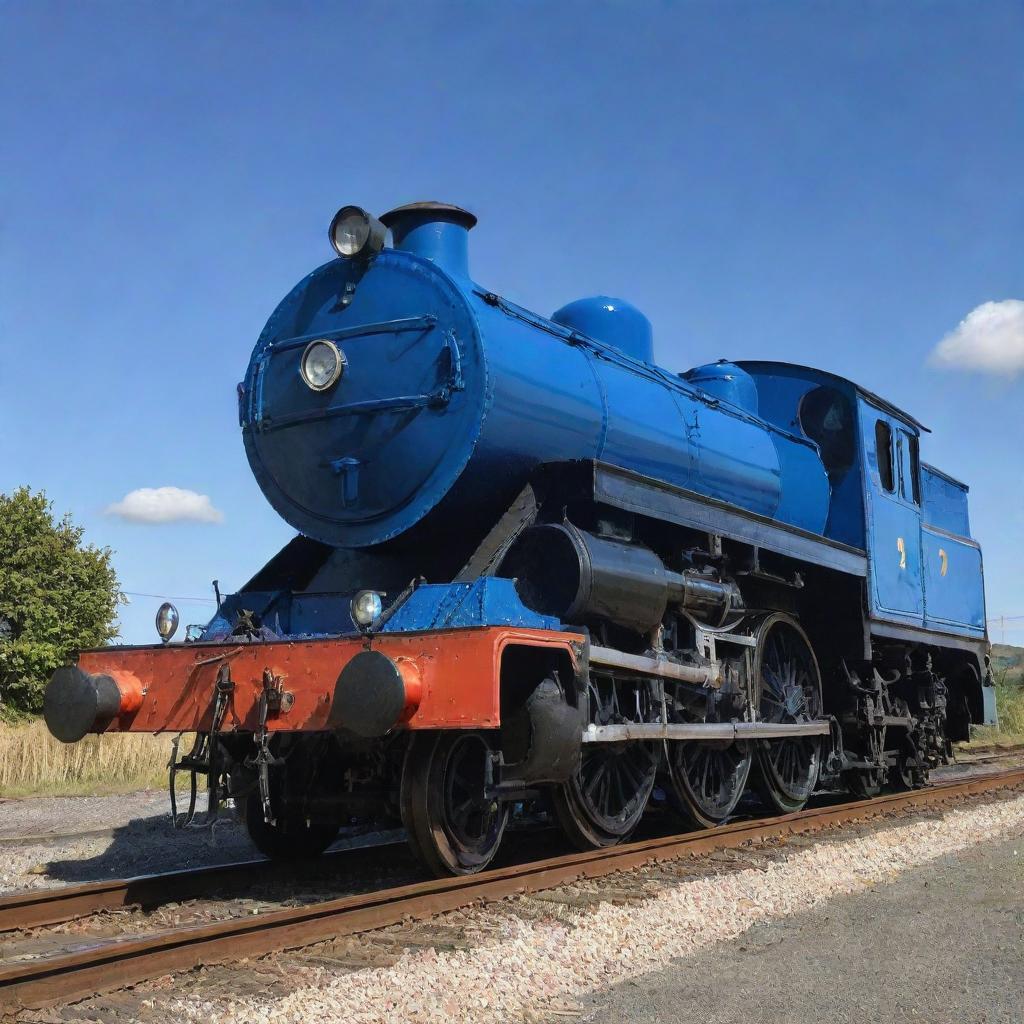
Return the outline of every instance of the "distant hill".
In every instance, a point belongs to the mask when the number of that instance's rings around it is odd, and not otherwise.
[[[1002,644],[992,644],[992,665],[993,671],[997,678],[1005,674],[1006,681],[1024,685],[1024,648],[1020,647]]]

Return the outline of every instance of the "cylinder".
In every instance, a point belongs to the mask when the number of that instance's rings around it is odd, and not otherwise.
[[[537,525],[525,531],[503,559],[498,574],[515,579],[517,591],[524,604],[537,612],[559,618],[564,623],[579,625],[598,618],[644,634],[661,623],[669,605],[720,616],[741,602],[735,585],[689,574],[670,572],[656,553],[642,545],[588,534],[569,523]]]

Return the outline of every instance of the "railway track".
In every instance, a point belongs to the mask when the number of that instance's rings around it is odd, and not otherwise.
[[[1018,744],[1004,747],[982,747],[956,752],[956,757],[951,766],[969,766],[994,763],[1005,760],[1010,760],[1024,755],[1024,745]]]
[[[224,888],[238,888],[280,878],[282,865],[263,859],[229,863],[196,869],[188,869],[46,889],[27,890],[0,897],[0,932],[19,931],[64,923],[100,913],[131,908],[149,909],[169,903],[222,895]],[[340,869],[366,853],[367,847],[357,847],[324,855],[316,864],[325,874]]]
[[[0,897],[0,934],[60,924],[97,914],[133,908],[147,910],[170,903],[178,903],[208,897],[224,898],[227,890],[243,890],[267,882],[279,882],[288,865],[260,858],[197,868],[185,869],[43,889],[29,889]],[[397,848],[404,851],[404,839],[400,832],[382,834],[374,843],[354,845],[324,854],[313,863],[312,870],[316,876],[326,881],[370,858],[380,858],[382,852]]]
[[[410,919],[422,920],[475,903],[543,890],[652,863],[741,846],[753,841],[816,831],[903,810],[937,806],[975,795],[1024,786],[1024,767],[863,801],[820,807],[780,817],[744,821],[710,830],[645,840],[607,849],[571,854],[495,869],[473,876],[428,881],[198,925],[190,925],[142,935],[82,940],[73,950],[0,966],[0,1010],[8,1014],[23,1008],[76,999],[130,985],[161,974],[308,945],[337,936],[378,929]],[[166,875],[12,896],[0,901],[0,927],[23,929],[94,912],[100,907],[125,906],[128,900],[143,897],[165,901],[168,893],[158,886],[177,883],[195,890],[197,873],[204,887],[235,866],[176,873],[172,883]],[[264,861],[242,866],[243,871],[269,867]]]

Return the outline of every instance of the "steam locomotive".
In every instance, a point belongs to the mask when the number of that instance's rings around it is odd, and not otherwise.
[[[979,545],[970,537],[966,486],[920,460],[924,426],[892,404],[843,378],[809,367],[763,361],[717,362],[678,375],[655,364],[651,323],[631,304],[605,296],[574,301],[545,318],[472,281],[467,236],[477,219],[457,206],[429,202],[403,206],[377,219],[354,205],[339,210],[328,232],[337,256],[299,282],[269,317],[238,390],[239,420],[248,461],[268,501],[299,533],[237,593],[222,598],[213,620],[172,643],[178,613],[167,604],[158,613],[159,645],[91,650],[56,672],[46,692],[45,717],[52,734],[68,743],[99,731],[195,732],[195,745],[171,769],[192,774],[207,776],[212,812],[230,797],[261,852],[279,858],[316,855],[345,830],[401,823],[422,862],[439,875],[475,872],[493,860],[511,816],[528,808],[552,816],[582,849],[619,843],[655,802],[699,827],[725,822],[749,792],[780,813],[800,809],[819,786],[844,787],[863,798],[888,786],[919,787],[973,723],[994,719]]]

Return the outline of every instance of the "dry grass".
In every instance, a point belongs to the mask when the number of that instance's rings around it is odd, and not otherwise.
[[[168,735],[118,734],[91,736],[76,744],[64,744],[52,738],[41,719],[24,724],[10,725],[0,723],[0,796],[106,794],[166,786],[171,739]]]

